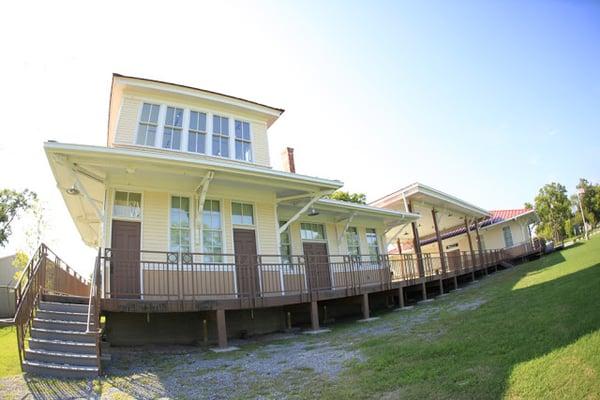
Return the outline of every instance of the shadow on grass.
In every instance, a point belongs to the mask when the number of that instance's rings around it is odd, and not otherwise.
[[[461,314],[440,314],[440,318],[422,325],[419,330],[445,333],[432,342],[413,336],[395,337],[388,335],[365,341],[360,347],[368,357],[365,363],[355,365],[338,384],[323,394],[325,398],[355,398],[374,397],[378,393],[388,393],[389,398],[501,398],[508,390],[512,371],[517,365],[540,357],[574,343],[579,339],[600,329],[600,314],[597,307],[600,302],[600,264],[591,262],[588,267],[573,265],[581,259],[594,260],[594,253],[599,246],[595,245],[583,253],[582,248],[570,248],[562,252],[557,252],[494,277],[475,290],[488,297],[488,301],[477,309]],[[551,268],[568,268],[573,271],[558,275],[542,283],[516,290],[511,290],[522,278]],[[573,250],[581,254],[565,253]],[[566,261],[562,253],[569,254]],[[541,383],[531,382],[534,386]]]

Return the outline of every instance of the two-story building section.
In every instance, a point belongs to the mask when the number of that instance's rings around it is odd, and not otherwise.
[[[385,232],[416,219],[414,214],[331,200],[323,197],[341,187],[343,182],[295,174],[292,152],[286,152],[288,171],[273,170],[269,157],[268,130],[284,110],[242,99],[191,87],[115,74],[112,82],[106,147],[47,142],[44,146],[51,167],[70,214],[85,244],[99,248],[101,311],[106,317],[106,338],[114,344],[157,343],[182,343],[218,339],[220,347],[227,347],[227,336],[271,331],[309,321],[318,330],[320,301],[360,297],[370,292],[390,291],[393,277],[386,259]]]

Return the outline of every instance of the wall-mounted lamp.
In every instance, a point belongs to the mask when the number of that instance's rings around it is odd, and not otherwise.
[[[73,186],[67,189],[66,188],[66,193],[70,195],[78,195],[80,194],[80,190],[74,185]]]

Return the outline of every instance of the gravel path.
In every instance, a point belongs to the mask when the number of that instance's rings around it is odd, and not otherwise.
[[[219,399],[253,398],[258,399],[282,399],[293,398],[296,393],[310,393],[315,388],[335,379],[349,363],[362,362],[363,356],[354,344],[375,336],[415,332],[425,340],[434,340],[444,332],[419,332],[418,326],[438,318],[441,312],[466,312],[476,309],[486,302],[481,298],[456,299],[451,296],[412,310],[389,313],[379,320],[358,325],[353,323],[347,328],[335,329],[331,333],[315,336],[295,334],[277,334],[230,344],[240,346],[242,350],[217,354],[195,347],[176,346],[170,347],[116,348],[110,350],[112,359],[104,371],[105,376],[94,382],[63,381],[35,378],[27,379],[21,376],[0,378],[0,397],[20,399],[76,399],[80,398],[125,399],[153,399],[162,398]]]

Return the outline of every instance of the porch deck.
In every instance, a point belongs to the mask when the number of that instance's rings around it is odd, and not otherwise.
[[[456,286],[456,277],[483,272],[501,263],[539,252],[539,248],[529,243],[522,243],[507,250],[492,250],[480,252],[463,252],[458,255],[444,255],[444,264],[439,254],[423,254],[419,257],[413,254],[394,256],[361,256],[339,255],[317,256],[284,256],[274,255],[238,256],[230,254],[184,253],[148,251],[133,252],[128,250],[104,249],[97,258],[101,276],[101,312],[133,312],[154,313],[249,309],[275,307],[355,296],[392,290],[439,281],[441,290],[444,291],[444,283]]]

